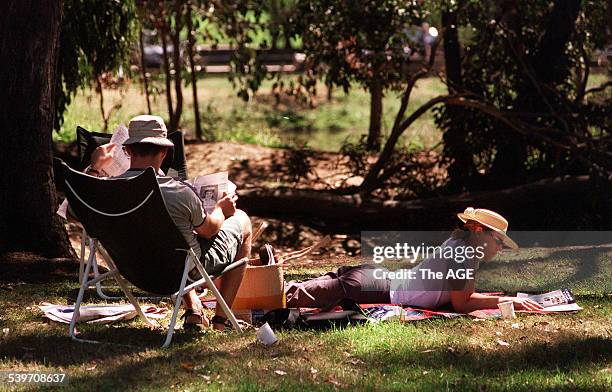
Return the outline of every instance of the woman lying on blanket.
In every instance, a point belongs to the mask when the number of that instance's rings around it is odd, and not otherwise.
[[[375,264],[341,267],[335,272],[330,272],[320,277],[305,282],[288,284],[287,293],[287,307],[326,307],[336,304],[341,300],[347,298],[359,303],[390,303],[432,309],[451,305],[455,312],[467,313],[481,309],[497,308],[498,303],[512,301],[516,309],[529,310],[543,309],[539,304],[529,299],[512,297],[484,295],[475,292],[475,279],[471,276],[465,276],[464,272],[470,270],[474,272],[478,269],[480,261],[489,261],[504,247],[515,249],[519,247],[505,234],[509,223],[500,215],[487,209],[475,209],[470,207],[458,215],[464,226],[454,231],[449,239],[441,245],[442,249],[465,247],[475,248],[474,257],[463,260],[443,257],[449,254],[459,254],[459,252],[436,252],[406,273],[402,279],[390,277],[387,270]],[[432,279],[435,273],[443,279]]]

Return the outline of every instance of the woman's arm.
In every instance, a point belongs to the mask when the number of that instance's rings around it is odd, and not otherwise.
[[[472,280],[468,285],[465,290],[459,291],[450,291],[451,303],[455,311],[463,313],[468,313],[476,310],[485,309],[495,309],[499,303],[512,301],[517,310],[541,310],[544,308],[536,302],[530,299],[513,297],[499,296],[493,296],[476,293],[474,289],[474,281]]]

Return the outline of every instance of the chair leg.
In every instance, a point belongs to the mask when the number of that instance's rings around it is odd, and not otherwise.
[[[178,292],[176,294],[176,298],[173,312],[169,326],[167,336],[162,348],[166,348],[170,345],[174,331],[177,318],[180,307],[185,290],[186,283],[189,270],[189,261],[190,257],[189,254],[186,258],[183,274]]]
[[[123,292],[128,299],[130,303],[134,306],[135,310],[140,317],[144,320],[146,324],[152,327],[157,327],[158,325],[150,320],[144,313],[141,308],[137,300],[131,292],[124,279],[117,273],[114,277]],[[116,267],[108,254],[104,248],[98,243],[98,248],[103,257],[110,268],[116,269]],[[95,286],[99,287],[99,282],[97,282]],[[95,269],[95,262],[94,264],[94,271]],[[100,294],[100,291],[97,292]]]
[[[220,305],[226,315],[238,333],[242,333],[242,329],[238,323],[236,318],[212,280],[199,261],[193,251],[191,251],[196,267],[207,283],[208,288],[212,291],[217,300],[218,305]]]
[[[69,336],[74,340],[82,340],[77,338],[76,337],[74,331],[75,331],[76,323],[80,314],[79,313],[85,290],[88,286],[89,282],[88,279],[89,273],[92,263],[92,258],[91,253],[84,270],[83,281],[82,279],[79,291],[77,296],[77,300],[74,307],[73,316],[69,328]]]
[[[79,268],[79,282],[81,282],[82,284],[84,270],[86,263],[85,258],[85,254],[88,241],[87,240],[87,234],[85,230],[83,228],[81,235],[81,247],[80,251]]]

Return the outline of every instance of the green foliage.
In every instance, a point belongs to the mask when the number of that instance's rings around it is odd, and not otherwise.
[[[529,132],[520,134],[497,118],[474,108],[440,107],[436,115],[436,123],[445,133],[445,155],[451,162],[450,174],[455,183],[469,188],[483,186],[483,178],[488,177],[488,183],[509,184],[503,180],[511,178],[516,182],[532,178],[571,173],[584,173],[595,168],[610,170],[610,158],[605,156],[606,144],[593,148],[599,143],[591,137],[609,135],[611,102],[609,96],[585,95],[588,67],[594,49],[603,47],[605,43],[606,5],[599,1],[465,1],[455,9],[462,31],[462,43],[461,79],[457,88],[472,93],[480,100],[497,108],[502,115]],[[461,163],[457,162],[465,155],[470,156]]]
[[[296,148],[292,148],[284,153],[284,157],[287,173],[296,184],[301,179],[308,179],[308,176],[314,174],[313,167],[311,159],[315,154],[313,150],[306,145]]]
[[[129,51],[134,31],[135,7],[133,0],[65,0],[59,51],[58,72],[56,83],[55,129],[59,130],[63,121],[63,115],[76,91],[81,87],[90,86],[93,80],[104,73],[114,71],[121,65],[125,65],[123,69],[128,70]]]
[[[408,39],[407,31],[410,26],[420,23],[429,14],[424,6],[415,1],[385,0],[349,0],[343,1],[329,0],[300,1],[293,20],[303,40],[303,49],[317,75],[325,79],[326,84],[340,86],[347,92],[353,82],[366,87],[375,79],[379,80],[384,88],[397,87],[405,78],[405,66],[408,60],[407,55],[404,51],[404,45]]]

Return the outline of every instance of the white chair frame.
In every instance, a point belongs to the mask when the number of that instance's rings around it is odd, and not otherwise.
[[[174,308],[165,341],[161,348],[166,348],[170,345],[174,331],[183,295],[201,286],[205,285],[210,289],[233,326],[239,334],[242,330],[235,316],[214,284],[210,275],[206,272],[196,254],[192,249],[176,249],[186,252],[185,264],[182,278],[177,292],[171,297],[174,297]],[[69,328],[69,336],[75,341],[89,343],[102,343],[98,341],[78,338],[75,332],[76,325],[85,290],[92,284],[98,285],[103,279],[114,278],[129,301],[134,307],[137,313],[143,320],[146,324],[152,327],[157,327],[160,325],[146,317],[140,306],[130,290],[125,280],[120,274],[114,263],[102,245],[95,239],[89,238],[90,246],[90,250],[94,248],[93,243],[100,252],[111,270],[103,274],[99,274],[90,279],[89,274],[95,264],[95,251],[90,253],[82,275],[81,283],[71,322]],[[191,284],[186,285],[191,260],[203,278]]]

